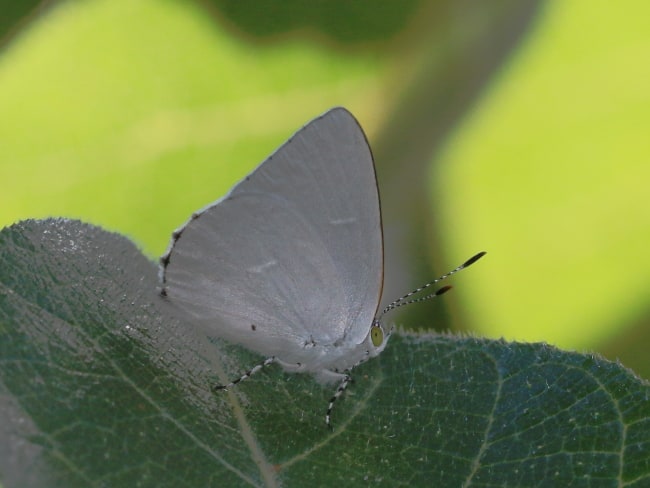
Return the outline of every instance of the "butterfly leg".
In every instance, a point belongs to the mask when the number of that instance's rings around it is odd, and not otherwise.
[[[246,372],[240,377],[229,383],[225,385],[217,385],[213,388],[216,390],[225,390],[236,385],[242,381],[247,379],[259,371],[266,366],[270,365],[276,361],[276,357],[269,357],[262,362],[254,366],[253,368]]]
[[[339,397],[343,394],[346,389],[348,385],[352,380],[352,378],[349,374],[345,374],[341,382],[337,388],[334,394],[330,399],[326,414],[325,419],[327,425],[331,430],[331,414],[334,404]]]

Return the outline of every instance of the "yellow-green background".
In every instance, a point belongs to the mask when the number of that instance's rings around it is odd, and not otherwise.
[[[393,298],[483,249],[489,256],[454,281],[455,291],[445,296],[453,326],[485,336],[548,342],[570,349],[597,350],[650,377],[650,293],[650,168],[650,4],[640,0],[619,3],[586,1],[402,2],[315,2],[298,10],[293,2],[184,2],[169,0],[87,0],[25,5],[24,11],[5,16],[0,25],[0,226],[30,217],[63,216],[79,218],[132,237],[152,259],[165,249],[170,231],[184,221],[192,211],[217,198],[304,123],[333,105],[346,105],[366,128],[377,159],[387,240],[386,298]]]

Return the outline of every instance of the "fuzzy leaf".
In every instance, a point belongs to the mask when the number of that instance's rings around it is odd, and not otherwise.
[[[125,238],[74,220],[25,221],[0,231],[0,479],[7,486],[347,486],[368,482],[378,486],[650,486],[650,387],[621,366],[590,355],[564,352],[542,344],[522,344],[448,336],[395,334],[382,355],[354,370],[355,381],[333,411],[334,430],[326,429],[323,415],[332,392],[306,375],[286,374],[274,365],[227,392],[213,392],[210,386],[242,373],[262,358],[241,348],[206,338],[174,317],[156,293],[157,269]]]

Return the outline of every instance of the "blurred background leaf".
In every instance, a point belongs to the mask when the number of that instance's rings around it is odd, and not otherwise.
[[[650,149],[645,137],[650,120],[649,66],[650,32],[644,26],[650,6],[639,0],[620,5],[588,2],[440,1],[383,2],[315,2],[307,9],[299,2],[181,2],[170,0],[88,0],[53,3],[15,2],[2,20],[0,70],[0,179],[0,225],[25,218],[58,215],[80,218],[132,236],[152,259],[165,249],[170,231],[182,223],[192,211],[221,196],[300,126],[335,104],[348,107],[366,128],[377,160],[386,236],[386,299],[393,298],[483,249],[490,253],[441,303],[424,306],[396,319],[416,328],[425,322],[422,317],[451,304],[438,326],[475,331],[485,336],[547,341],[565,348],[599,350],[650,378],[650,361],[634,344],[648,344],[650,259],[646,256],[650,219],[645,193]]]
[[[0,49],[9,43],[15,35],[19,33],[22,27],[26,26],[41,12],[45,11],[46,7],[53,2],[50,1],[24,0],[13,1],[9,0],[1,0],[0,5]]]
[[[282,2],[267,0],[258,1],[252,0],[205,0],[201,4],[206,7],[221,21],[226,21],[239,35],[243,34],[252,39],[263,41],[271,40],[275,37],[291,35],[301,38],[312,35],[341,46],[348,46],[360,43],[374,43],[386,44],[391,42],[395,36],[407,29],[415,13],[425,4],[425,0],[390,0],[379,3],[372,0],[358,0],[354,2],[343,0],[317,0],[309,2],[290,0]]]

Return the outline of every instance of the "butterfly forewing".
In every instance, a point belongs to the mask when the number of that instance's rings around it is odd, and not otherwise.
[[[383,264],[382,235],[378,193],[372,156],[364,134],[354,117],[344,109],[336,108],[307,124],[222,199],[194,215],[175,235],[163,260],[163,294],[193,322],[203,327],[208,334],[236,342],[267,356],[276,356],[286,362],[308,364],[320,346],[350,348],[363,341],[367,335],[381,295]]]

